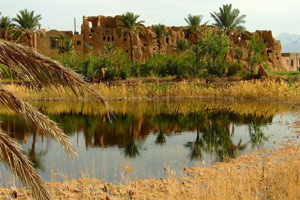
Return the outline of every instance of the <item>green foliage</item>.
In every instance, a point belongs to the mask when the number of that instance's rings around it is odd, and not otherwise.
[[[188,40],[184,38],[181,38],[177,40],[176,43],[176,50],[178,53],[183,52],[189,49],[190,45],[189,41]]]
[[[236,50],[235,48],[234,57],[237,61],[238,60],[239,63],[240,61],[241,60],[243,56],[243,52],[241,48],[237,48]]]
[[[64,34],[60,34],[58,38],[59,54],[62,54],[72,51],[74,48],[72,40],[66,35]]]
[[[9,17],[5,16],[2,16],[0,19],[0,39],[5,39],[3,40],[9,39],[12,33],[12,28],[13,30],[14,24],[12,22],[12,21]]]
[[[130,71],[131,63],[126,54],[122,49],[109,45],[107,45],[101,53],[101,57],[98,57],[92,54],[85,56],[78,55],[72,52],[68,52],[61,56],[57,58],[62,64],[76,71],[84,76],[91,81],[98,81],[103,78],[111,80],[118,78],[125,79],[130,76]],[[107,68],[104,78],[101,71],[101,70],[103,68]]]
[[[224,28],[227,31],[233,30],[237,30],[242,31],[246,29],[242,24],[246,23],[245,22],[246,15],[241,15],[240,17],[240,13],[239,9],[233,8],[232,9],[232,4],[226,4],[219,8],[219,12],[215,12],[211,13],[211,17],[213,18],[215,22],[213,25],[220,28]]]
[[[160,76],[158,77],[175,76],[179,78],[180,78],[192,76],[195,74],[200,74],[204,66],[196,65],[194,55],[190,55],[182,53],[176,56],[170,55],[156,55],[147,59],[145,63],[140,66],[140,75],[144,77],[155,75]]]
[[[153,28],[154,31],[156,35],[156,39],[158,44],[159,51],[160,53],[161,47],[161,38],[162,40],[165,36],[166,38],[166,33],[164,32],[165,26],[161,24],[156,24],[158,25],[154,25]]]
[[[209,32],[200,42],[199,40],[199,45],[201,50],[200,54],[204,56],[205,60],[206,68],[208,72],[209,73],[213,75],[222,76],[224,73],[227,66],[227,62],[226,57],[229,52],[230,48],[231,42],[227,35],[223,32],[219,33],[214,32],[216,33]]]
[[[252,36],[251,39],[250,48],[248,54],[248,62],[249,74],[253,75],[254,73],[254,68],[255,66],[263,63],[266,61],[266,57],[264,56],[264,52],[266,48],[266,45],[263,39],[264,38],[258,37],[257,38]]]
[[[16,27],[26,30],[34,32],[35,31],[37,31],[38,27],[41,24],[39,23],[42,18],[41,15],[34,15],[34,11],[29,11],[26,9],[22,10],[20,10],[15,19],[14,17],[13,20],[16,24]]]
[[[233,63],[228,66],[228,70],[227,75],[230,76],[237,75],[241,75],[241,74],[243,71],[243,65],[240,63]]]

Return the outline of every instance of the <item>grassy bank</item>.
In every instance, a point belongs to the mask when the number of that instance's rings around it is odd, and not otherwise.
[[[257,80],[247,81],[223,82],[221,78],[213,82],[207,83],[201,79],[197,81],[186,81],[166,83],[142,83],[137,81],[130,85],[126,84],[123,84],[111,86],[103,83],[92,85],[109,100],[173,100],[196,99],[211,99],[234,100],[250,100],[274,102],[295,104],[298,105],[300,101],[300,83],[291,83],[284,81],[267,80],[263,81]],[[83,100],[83,97],[77,97],[69,91],[64,90],[44,89],[38,91],[29,89],[25,86],[7,85],[7,89],[13,92],[18,96],[28,100]],[[87,97],[86,99],[91,99]]]

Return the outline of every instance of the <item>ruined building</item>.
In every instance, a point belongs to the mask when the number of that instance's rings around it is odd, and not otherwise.
[[[92,51],[96,55],[101,55],[101,52],[106,44],[111,43],[118,47],[121,47],[130,57],[130,44],[128,35],[119,35],[121,22],[119,19],[120,16],[111,17],[99,16],[94,16],[92,17],[83,17],[83,22],[81,28],[81,34],[72,34],[72,32],[62,32],[53,30],[45,32],[44,36],[39,36],[37,40],[37,49],[41,52],[49,56],[56,56],[58,53],[58,48],[57,39],[59,34],[64,33],[70,35],[73,41],[75,51],[84,55]],[[230,56],[233,57],[235,47],[242,48],[243,54],[242,62],[246,63],[250,44],[250,39],[251,35],[258,35],[262,37],[267,44],[267,47],[265,53],[269,67],[275,70],[282,70],[281,46],[280,41],[276,41],[273,37],[271,31],[257,31],[253,33],[245,32],[241,34],[235,33],[229,36],[233,42]],[[134,58],[141,61],[150,56],[158,52],[158,44],[155,33],[152,26],[149,27],[143,26],[144,32],[133,36],[133,46]],[[161,52],[171,54],[175,52],[176,48],[176,41],[181,38],[187,38],[191,43],[195,43],[195,40],[193,36],[186,33],[187,27],[173,27],[165,27],[165,31],[169,34],[161,41]],[[215,30],[211,27],[205,27],[204,32],[210,30],[208,29]]]

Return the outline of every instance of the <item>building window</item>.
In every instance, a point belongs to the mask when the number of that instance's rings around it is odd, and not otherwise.
[[[107,40],[108,41],[110,41],[110,37],[108,35]]]
[[[59,48],[58,39],[57,37],[50,37],[50,49],[58,49]]]
[[[291,61],[291,67],[292,65],[292,68],[294,63],[292,59]]]
[[[114,41],[114,36],[112,36],[112,41]]]
[[[170,38],[166,37],[166,43],[169,44],[169,39]]]
[[[81,45],[81,41],[79,40],[77,40],[76,44],[79,45]]]
[[[125,38],[122,40],[125,42],[128,40]]]
[[[106,39],[105,35],[104,37],[103,35],[103,41],[107,40]]]

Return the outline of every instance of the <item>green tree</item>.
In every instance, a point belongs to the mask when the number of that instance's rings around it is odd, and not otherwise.
[[[122,25],[119,26],[121,27],[120,36],[129,34],[130,44],[130,51],[131,61],[134,62],[133,46],[133,42],[132,40],[133,34],[143,33],[143,29],[142,25],[144,22],[143,20],[139,21],[138,22],[138,18],[141,16],[131,12],[127,12],[120,17],[120,21],[122,22]]]
[[[165,30],[165,26],[161,24],[156,24],[158,25],[154,25],[153,28],[156,35],[156,39],[158,43],[159,52],[160,54],[161,46],[161,39],[163,39],[166,35],[164,31]]]
[[[245,22],[246,15],[240,15],[240,13],[239,9],[233,8],[232,9],[232,4],[226,4],[219,8],[219,12],[215,12],[211,13],[211,17],[213,18],[215,22],[213,25],[217,27],[225,29],[226,31],[237,30],[245,30],[245,28],[242,24],[246,23]]]
[[[187,22],[188,26],[187,32],[190,34],[193,34],[195,37],[196,42],[195,46],[196,58],[196,64],[200,63],[199,62],[198,47],[198,36],[200,32],[201,31],[200,26],[203,26],[207,24],[207,22],[203,24],[201,24],[202,18],[203,20],[203,15],[193,15],[189,14],[187,19],[186,17],[185,20]]]
[[[5,16],[2,16],[0,19],[0,39],[8,40],[13,29],[14,25],[13,26],[12,21],[9,17]]]
[[[255,66],[256,66],[265,62],[266,58],[264,55],[264,52],[266,48],[266,45],[263,39],[264,38],[258,37],[257,38],[253,36],[251,38],[250,48],[248,54],[248,73],[253,75]]]
[[[15,19],[14,17],[13,20],[16,24],[14,25],[18,28],[17,31],[19,34],[20,35],[19,38],[24,38],[24,36],[27,40],[29,48],[34,46],[33,41],[33,35],[36,33],[40,34],[40,32],[38,28],[40,24],[41,23],[39,23],[42,18],[41,15],[35,15],[34,11],[29,11],[26,9],[22,10],[20,10]]]
[[[179,54],[179,52],[183,52],[189,49],[190,45],[189,41],[188,40],[184,38],[181,38],[177,40],[176,45],[176,50]]]
[[[71,39],[66,35],[64,34],[60,34],[58,37],[59,55],[60,54],[62,54],[70,52],[74,49],[73,43]]]
[[[234,57],[238,62],[239,63],[240,63],[240,59],[241,60],[243,56],[243,52],[241,48],[237,48],[236,50],[235,48]]]
[[[203,40],[199,41],[199,44],[201,48],[201,53],[206,59],[206,66],[208,73],[212,74],[213,75],[222,76],[224,73],[227,66],[227,62],[226,57],[229,52],[231,44],[231,42],[227,35],[223,32],[220,33],[214,32],[215,33],[209,32],[205,37]]]

